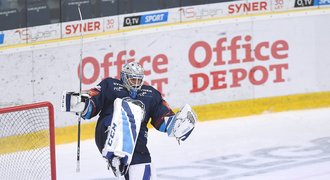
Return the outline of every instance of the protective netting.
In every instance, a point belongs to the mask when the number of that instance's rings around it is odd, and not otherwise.
[[[50,114],[49,107],[40,107],[22,110],[7,112],[0,112],[0,180],[30,179],[28,180],[34,179],[38,180],[45,179],[52,179],[52,174],[51,170],[52,166],[51,149],[53,141],[51,141],[50,128],[55,128],[50,126]]]

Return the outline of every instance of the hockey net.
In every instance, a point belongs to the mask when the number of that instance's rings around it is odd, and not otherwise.
[[[52,104],[48,102],[40,102],[42,103],[37,103],[0,109],[0,180],[25,179],[56,179],[55,147],[54,126],[54,112]]]

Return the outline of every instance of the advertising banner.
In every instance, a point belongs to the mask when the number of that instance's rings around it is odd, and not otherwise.
[[[0,43],[0,46],[8,46],[18,44],[24,44],[43,41],[51,39],[57,39],[90,34],[96,34],[104,32],[120,32],[120,30],[142,29],[146,27],[154,27],[156,28],[163,25],[170,25],[176,23],[195,21],[218,19],[220,20],[237,16],[238,17],[246,15],[262,14],[272,12],[296,10],[310,8],[325,8],[330,6],[330,0],[243,0],[239,1],[231,1],[192,6],[186,6],[174,8],[120,15],[116,16],[110,16],[98,18],[84,18],[89,16],[86,10],[83,16],[83,21],[78,20],[65,22],[41,26],[36,26],[28,28],[22,28],[11,30],[3,31],[3,43]],[[79,13],[73,13],[76,20]],[[72,11],[63,10],[64,14]],[[76,6],[76,4],[69,3],[70,7],[72,5]],[[89,3],[89,1],[84,1],[83,4]]]
[[[7,46],[17,44],[23,44],[27,43],[27,38],[24,38],[24,35],[22,35],[22,32],[26,32],[27,31],[26,28],[21,28],[17,29],[11,30],[6,30],[2,32],[2,43],[0,43],[0,47],[3,46]]]
[[[103,19],[104,28],[104,32],[111,32],[118,31],[119,27],[118,16],[108,16],[110,17],[105,17],[101,18]]]
[[[250,0],[248,1],[244,0],[242,1],[233,1],[217,3],[213,4],[209,4],[194,6],[188,6],[179,8],[181,19],[183,21],[201,20],[206,19],[210,19],[233,16],[237,16],[251,14],[259,14],[267,12],[270,12],[272,9],[272,5],[273,1],[267,0]]]
[[[4,33],[0,34],[0,45],[4,43],[4,34],[2,34]]]
[[[271,0],[272,4],[271,3],[272,11],[286,11],[291,10],[295,8],[295,0]]]
[[[213,4],[209,4],[194,6],[189,6],[178,8],[178,12],[180,13],[181,19],[183,22],[188,21],[201,20],[214,18],[218,18],[223,17],[228,15],[228,5],[231,3],[224,2],[222,3]]]
[[[34,101],[43,101],[48,100],[54,104],[58,121],[58,125],[63,126],[75,122],[73,117],[71,122],[63,120],[69,116],[59,111],[60,98],[63,91],[79,91],[79,78],[80,48],[83,47],[82,62],[83,69],[82,84],[84,90],[94,87],[103,79],[107,77],[119,78],[121,67],[125,62],[134,61],[141,63],[145,70],[145,83],[156,87],[172,107],[177,108],[186,103],[193,105],[202,105],[223,102],[227,102],[314,92],[330,91],[330,50],[330,37],[328,31],[330,27],[330,14],[307,16],[302,12],[300,17],[284,18],[271,16],[267,21],[255,19],[248,21],[237,22],[237,20],[212,24],[199,23],[158,29],[147,33],[124,33],[120,35],[108,37],[104,36],[83,41],[83,45],[77,40],[55,47],[34,46],[30,51],[22,51],[18,53],[0,53],[1,89],[1,107],[13,103],[22,104]]]
[[[155,26],[173,23],[178,22],[180,22],[180,15],[178,12],[178,8],[173,8],[171,9],[167,9],[155,11],[151,11],[139,13],[120,15],[119,16],[119,29],[137,28],[142,27],[151,26]]]
[[[97,33],[103,32],[104,28],[104,23],[102,18],[96,18],[94,19],[88,19],[80,21],[81,20],[75,21],[73,21],[62,23],[62,37],[65,38],[67,37],[80,36],[82,33],[83,35]]]
[[[260,13],[269,12],[271,9],[271,5],[270,0],[249,0],[245,1],[237,1],[229,2],[228,5],[228,14],[231,15],[237,15],[252,14],[256,14]]]
[[[297,8],[312,7],[314,6],[314,0],[295,0],[295,4],[294,7]]]
[[[0,46],[3,45],[4,46],[18,44],[23,44],[37,42],[53,39],[57,39],[61,38],[61,33],[60,28],[61,28],[60,24],[51,24],[49,25],[36,26],[32,27],[15,29],[16,30],[8,30],[3,32],[3,43],[1,44],[0,42]]]
[[[314,0],[314,4],[320,7],[321,8],[325,7],[329,7],[330,5],[330,0]]]
[[[61,28],[60,24],[49,24],[51,25],[47,25],[30,27],[20,31],[15,31],[18,33],[19,33],[21,39],[23,40],[27,40],[28,43],[34,42],[38,42],[46,40],[54,39],[58,39],[61,38]]]

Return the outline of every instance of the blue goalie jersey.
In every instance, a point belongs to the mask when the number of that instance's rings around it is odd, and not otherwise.
[[[130,97],[129,92],[123,85],[122,81],[117,79],[110,78],[106,78],[99,83],[97,87],[90,90],[89,92],[90,96],[92,96],[87,104],[91,104],[87,107],[89,112],[82,117],[88,119],[93,117],[99,114],[95,134],[95,141],[98,148],[101,153],[105,143],[107,136],[106,130],[111,123],[114,109],[114,100],[117,98],[125,99]],[[141,124],[140,130],[133,155],[131,165],[143,163],[147,163],[151,162],[151,158],[147,145],[148,130],[147,125],[150,120],[151,123],[157,130],[164,131],[161,127],[164,126],[164,117],[174,115],[173,111],[171,109],[161,95],[160,92],[151,86],[143,85],[139,91],[135,99],[130,99],[130,101],[137,101],[137,103],[144,107],[145,113],[144,119]]]

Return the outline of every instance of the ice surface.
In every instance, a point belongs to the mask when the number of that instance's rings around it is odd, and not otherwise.
[[[199,122],[190,137],[179,145],[175,140],[153,129],[149,130],[149,140],[148,145],[152,155],[152,159],[157,171],[157,177],[161,180],[202,180],[209,179],[216,180],[220,179],[283,180],[326,180],[330,179],[330,108],[276,113],[206,122]],[[108,179],[116,179],[106,167],[106,163],[99,153],[93,140],[81,141],[80,173],[76,173],[76,143],[61,145],[56,146],[57,156],[57,176],[58,180],[65,179],[99,180]]]

